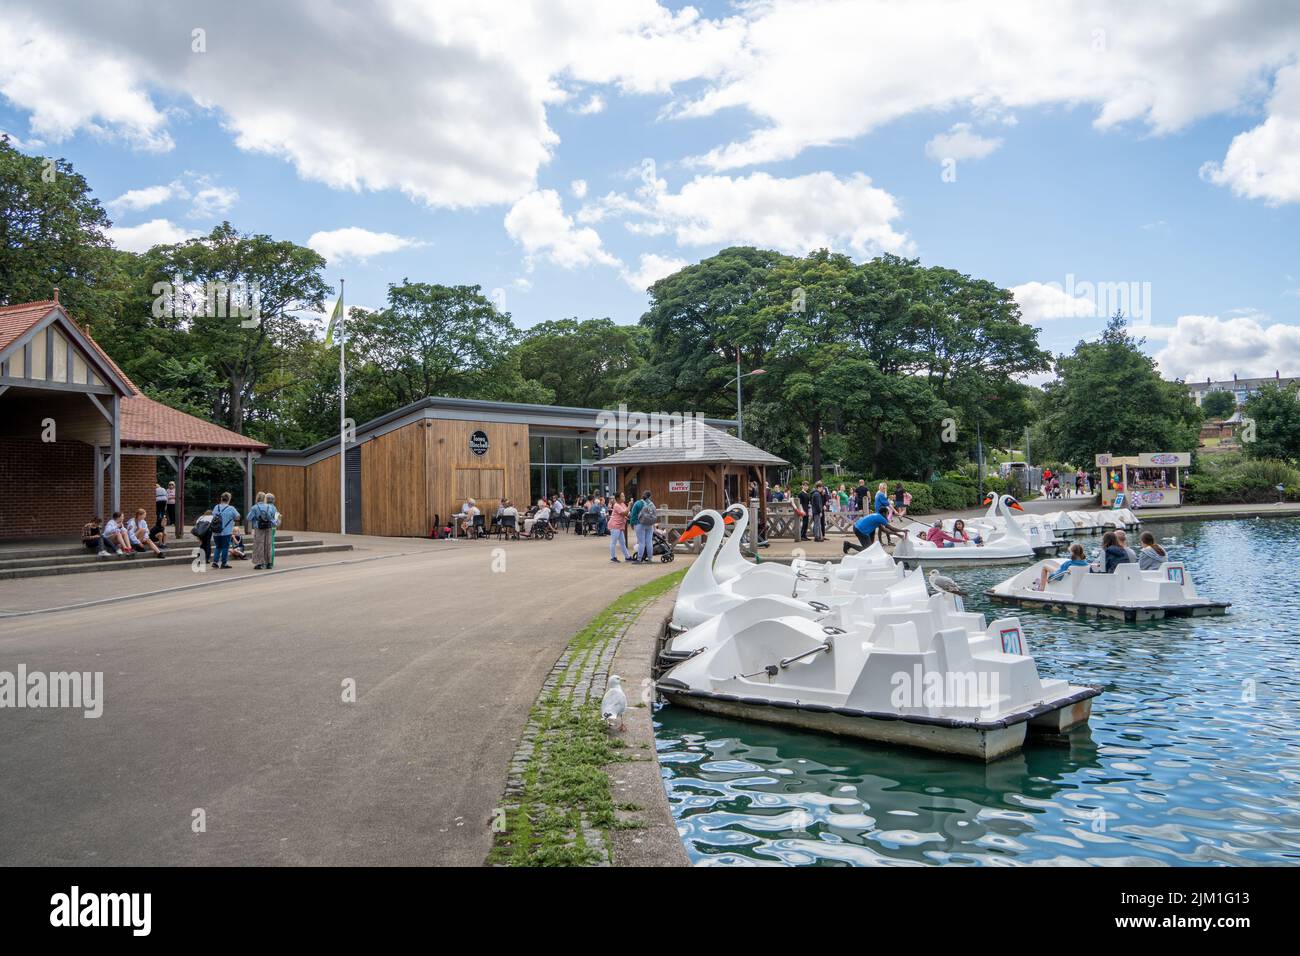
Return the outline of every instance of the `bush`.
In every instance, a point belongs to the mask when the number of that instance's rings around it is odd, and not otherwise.
[[[1300,472],[1285,462],[1272,459],[1242,461],[1237,458],[1212,463],[1207,458],[1199,470],[1184,476],[1182,486],[1184,499],[1187,503],[1204,504],[1264,503],[1277,501],[1279,496],[1276,485],[1285,485],[1284,499],[1300,500]]]
[[[977,497],[977,490],[968,485],[942,479],[930,483],[929,487],[936,510],[960,510],[971,506],[973,493]]]
[[[925,483],[906,481],[900,482],[906,491],[910,493],[912,497],[908,511],[908,515],[919,515],[931,513],[934,509],[934,499],[929,485]],[[875,489],[883,479],[874,479],[866,483],[874,499]],[[900,483],[898,480],[891,480],[887,482],[891,501],[895,487]]]

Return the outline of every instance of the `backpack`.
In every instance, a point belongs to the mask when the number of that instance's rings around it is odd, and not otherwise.
[[[257,517],[254,527],[258,530],[269,530],[274,527],[274,523],[270,514],[269,509],[265,506],[259,506]]]
[[[657,514],[656,507],[652,501],[646,500],[638,516],[638,524],[642,526],[652,526],[656,524],[657,520]]]
[[[196,521],[191,534],[196,538],[201,539],[211,533],[212,516],[206,515],[201,517]]]

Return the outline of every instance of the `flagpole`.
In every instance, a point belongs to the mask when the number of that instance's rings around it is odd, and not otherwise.
[[[346,423],[345,413],[346,391],[346,378],[344,344],[345,336],[344,284],[345,280],[340,279],[339,313],[340,383],[340,534],[346,534]]]

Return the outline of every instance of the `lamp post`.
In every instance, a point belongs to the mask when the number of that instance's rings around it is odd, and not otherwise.
[[[738,437],[743,440],[743,418],[742,399],[741,380],[746,377],[765,374],[765,370],[761,368],[742,374],[740,370],[740,350],[736,349],[736,366],[737,374],[735,379],[737,404]]]

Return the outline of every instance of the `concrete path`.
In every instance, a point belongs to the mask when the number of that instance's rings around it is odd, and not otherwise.
[[[104,716],[86,720],[80,710],[0,709],[0,864],[481,864],[490,845],[488,823],[503,791],[507,766],[537,690],[570,637],[616,596],[687,561],[643,567],[608,562],[607,540],[559,536],[553,542],[442,542],[348,538],[360,547],[351,564],[326,563],[293,573],[255,576],[87,608],[0,619],[0,671],[103,671]],[[51,604],[80,595],[48,592],[52,579],[4,582],[0,606]],[[159,585],[190,584],[190,571],[159,568]],[[355,681],[356,703],[343,702],[344,681]],[[206,833],[192,832],[197,809],[206,817]]]

